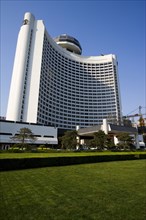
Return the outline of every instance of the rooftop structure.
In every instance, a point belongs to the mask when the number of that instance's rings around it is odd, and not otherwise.
[[[66,34],[63,34],[55,38],[54,39],[57,44],[71,52],[73,52],[77,54],[81,55],[82,51],[81,45],[80,44],[78,40],[73,37],[70,36]]]

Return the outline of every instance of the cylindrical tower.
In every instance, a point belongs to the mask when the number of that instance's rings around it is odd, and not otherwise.
[[[33,28],[34,20],[35,20],[34,16],[30,13],[25,13],[23,23],[20,30],[18,37],[17,45],[16,50],[14,64],[12,77],[10,91],[9,97],[8,104],[6,119],[9,120],[19,121],[21,120],[20,115],[21,117],[21,110],[23,103],[23,96],[26,82],[25,82],[27,71],[27,62],[29,54],[29,47]],[[16,106],[13,109],[12,106]]]

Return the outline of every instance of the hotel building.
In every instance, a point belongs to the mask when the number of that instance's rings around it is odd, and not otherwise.
[[[107,118],[110,122],[114,121],[115,122],[120,123],[122,118],[121,111],[121,106],[119,85],[118,76],[118,66],[116,56],[112,54],[96,56],[82,56],[82,49],[80,43],[75,38],[65,34],[59,36],[53,39],[48,33],[42,20],[35,20],[34,16],[30,13],[25,13],[24,20],[19,33],[18,38],[14,63],[6,119],[8,120],[42,124],[45,125],[51,125],[63,129],[74,129],[78,125],[82,128],[102,124],[103,119]]]

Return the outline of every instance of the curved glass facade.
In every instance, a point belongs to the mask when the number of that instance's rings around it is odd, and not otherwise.
[[[113,62],[109,61],[110,62],[102,62],[99,60],[92,62],[85,59],[81,57],[75,55],[75,60],[67,51],[66,54],[62,53],[55,48],[51,43],[45,34],[44,40],[42,61],[40,87],[39,92],[38,111],[37,122],[43,124],[48,124],[53,125],[60,128],[69,129],[75,129],[76,124],[81,126],[79,127],[84,127],[91,126],[97,124],[102,124],[102,120],[107,117],[110,121],[115,119],[119,121],[121,117],[120,112],[120,107],[119,100],[117,76],[116,71],[116,67]]]

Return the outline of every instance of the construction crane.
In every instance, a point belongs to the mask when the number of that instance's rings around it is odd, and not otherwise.
[[[139,106],[139,107],[131,112],[125,116],[123,116],[123,118],[127,118],[136,117],[140,116],[145,115],[146,113],[143,114],[141,111],[142,108],[146,108],[145,107]],[[134,111],[139,110],[138,113],[130,115],[132,114],[130,113],[136,112]]]
[[[141,114],[137,114],[139,113],[136,114],[123,116],[123,118],[128,118],[141,116]]]
[[[141,110],[141,109],[145,107],[139,106],[139,107],[131,112],[129,113],[135,112],[133,111],[139,110],[138,113],[134,114],[129,114],[125,116],[123,116],[123,119],[126,119],[133,118],[133,123],[134,121],[134,117],[141,117],[139,119],[139,123],[140,127],[145,125],[144,118],[143,120],[143,115],[146,115],[146,113],[142,113]]]

